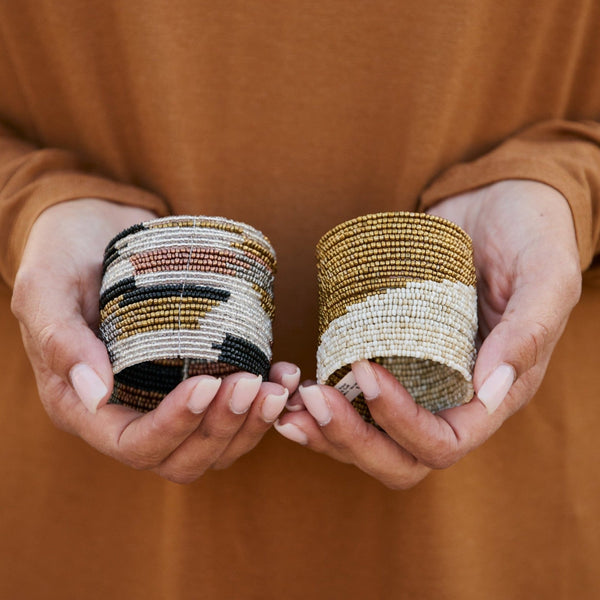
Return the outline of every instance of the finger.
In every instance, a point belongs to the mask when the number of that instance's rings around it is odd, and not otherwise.
[[[338,461],[348,463],[347,457],[338,452],[335,448],[325,437],[322,432],[320,427],[309,412],[305,409],[294,413],[287,413],[273,423],[275,430],[287,439],[296,443],[302,446],[306,446],[316,452],[326,454]]]
[[[123,462],[139,469],[150,469],[159,465],[197,429],[204,417],[206,410],[218,392],[222,380],[206,375],[202,375],[185,380],[163,399],[156,409],[131,421],[116,437],[113,455]],[[103,415],[107,409],[112,407],[105,407],[97,416]]]
[[[269,372],[269,381],[279,384],[286,388],[290,396],[297,390],[300,379],[300,369],[292,363],[286,362],[277,362],[272,365]]]
[[[68,289],[71,284],[53,280],[46,271],[36,269],[35,273],[21,272],[16,282],[11,307],[25,331],[28,342],[28,351],[34,354],[43,367],[69,384],[87,409],[92,412],[108,401],[113,384],[113,376],[108,354],[104,345],[96,336],[82,316],[80,303]]]
[[[372,416],[391,437],[424,464],[431,468],[438,469],[446,468],[455,463],[490,437],[511,413],[505,408],[492,415],[488,413],[484,405],[475,397],[466,404],[434,414],[418,405],[404,387],[387,371],[379,365],[364,360],[353,364],[353,371],[360,388],[368,391],[365,396]],[[515,391],[522,387],[521,381],[514,387]],[[523,381],[527,380],[529,376],[524,376]]]
[[[300,387],[300,393],[307,409],[318,425],[323,438],[319,436],[311,437],[310,432],[306,432],[308,447],[337,459],[352,463],[365,472],[374,477],[389,487],[396,489],[405,489],[411,487],[424,478],[429,470],[387,435],[365,421],[339,391],[327,386],[314,385],[307,387]],[[291,419],[302,413],[293,414],[290,414]]]
[[[534,366],[547,363],[552,351],[564,329],[568,316],[578,299],[577,282],[549,276],[518,281],[499,323],[491,331],[480,348],[473,375],[473,383],[478,397],[484,404],[491,415],[504,400],[515,381]]]
[[[78,435],[85,441],[103,453],[137,469],[149,469],[164,460],[181,441],[196,429],[202,417],[200,405],[210,403],[210,397],[218,387],[219,380],[209,377],[190,379],[183,383],[164,399],[155,411],[144,414],[125,406],[112,404],[105,406],[95,414],[90,413],[77,398],[74,392],[68,387],[60,396],[60,408],[56,411],[60,418],[68,413],[69,428],[64,428]]]
[[[302,399],[302,395],[297,390],[289,399],[286,405],[286,409],[291,412],[295,412],[303,410],[306,408]],[[314,380],[306,380],[302,382],[302,387],[306,387],[318,383]]]
[[[223,381],[217,394],[211,403],[197,429],[169,456],[155,470],[158,474],[177,483],[188,483],[194,481],[216,462],[245,422],[247,414],[259,391],[262,381],[261,377],[242,372],[238,372],[228,376]]]
[[[356,457],[349,451],[345,445],[338,445],[330,440],[325,433],[325,428],[320,426],[307,409],[288,413],[274,423],[275,430],[288,440],[327,456],[339,462],[353,464],[391,489],[406,489],[413,486],[425,477],[430,470],[418,465],[410,477],[398,471],[395,464],[390,473],[385,470],[379,462],[376,447],[366,449],[367,456],[372,459],[364,462],[356,461]],[[359,417],[360,421],[356,423],[360,428],[367,428],[372,427]],[[350,403],[344,399],[344,403],[351,407]],[[391,449],[392,453],[397,451],[396,447]],[[351,411],[358,415],[352,407]]]
[[[241,456],[247,453],[256,446],[283,410],[289,393],[287,388],[272,382],[267,382],[262,384],[244,423],[233,439],[213,465],[217,469],[226,468]]]

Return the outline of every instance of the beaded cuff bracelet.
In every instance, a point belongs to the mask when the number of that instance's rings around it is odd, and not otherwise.
[[[271,358],[273,303],[273,281],[276,268],[275,253],[269,241],[262,233],[248,225],[223,218],[202,216],[179,216],[157,219],[133,226],[117,235],[105,249],[100,303],[100,335],[107,347],[115,377],[115,384],[111,402],[130,406],[141,411],[151,410],[180,382],[190,376],[208,374],[219,377],[241,370],[267,377]]]
[[[463,230],[447,220],[426,214],[399,212],[365,215],[340,224],[324,235],[317,245],[319,292],[319,346],[317,354],[317,378],[319,383],[336,385],[348,374],[352,362],[361,359],[371,359],[387,368],[407,389],[419,404],[433,412],[466,403],[473,396],[472,371],[476,354],[474,341],[477,330],[476,282],[471,239]],[[351,402],[366,420],[374,423],[361,393]]]

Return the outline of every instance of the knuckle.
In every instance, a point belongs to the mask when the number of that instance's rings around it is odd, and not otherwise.
[[[571,308],[575,306],[579,302],[582,292],[582,276],[579,264],[576,264],[567,275],[565,279],[567,296],[567,300]]]
[[[334,450],[340,453],[344,453],[349,450],[349,446],[345,439],[336,438],[328,437],[327,440]]]
[[[28,271],[20,270],[17,275],[14,283],[10,309],[13,315],[21,322],[25,321],[27,316],[26,306],[30,297],[32,278]]]
[[[136,447],[131,444],[124,445],[120,440],[118,446],[118,451],[119,459],[125,464],[136,470],[142,471],[145,470],[150,470],[158,467],[165,458],[152,451],[153,450],[148,451],[147,446],[141,447]]]
[[[456,463],[460,457],[458,450],[454,444],[448,442],[448,440],[436,440],[433,444],[428,446],[419,456],[419,461],[429,469],[440,470],[446,469]]]
[[[151,420],[151,431],[146,433],[144,440],[130,435],[127,429],[121,432],[117,441],[117,450],[119,458],[123,463],[136,470],[149,470],[157,468],[164,460],[164,451],[160,451],[156,445],[152,440],[160,439],[160,436],[152,435],[152,429],[154,425],[154,420]]]
[[[582,276],[580,264],[578,260],[565,260],[556,262],[555,273],[553,277],[551,290],[556,306],[557,313],[563,314],[565,311],[569,311],[576,305],[580,298],[582,290]]]
[[[214,470],[224,470],[230,467],[235,461],[236,460],[230,457],[224,457],[219,459],[213,464],[211,468]]]
[[[547,325],[540,321],[531,319],[526,321],[521,321],[506,330],[504,337],[506,343],[510,349],[508,353],[505,357],[505,362],[511,365],[515,368],[517,377],[519,377],[541,361],[551,340],[551,333]]]
[[[421,461],[429,468],[436,470],[442,470],[448,468],[457,462],[457,459],[453,452],[448,452],[439,454],[438,455],[429,457],[429,459]]]
[[[200,435],[202,439],[211,441],[218,444],[226,444],[232,440],[233,433],[231,428],[224,424],[216,423],[212,423],[209,425],[203,426],[198,431],[198,435]]]
[[[344,453],[348,451],[352,451],[353,445],[353,441],[358,439],[363,440],[365,445],[369,446],[379,434],[378,430],[371,426],[360,417],[353,420],[353,424],[348,427],[344,427],[337,435],[333,436],[329,435],[328,440],[335,450],[339,452]]]
[[[399,475],[392,479],[383,481],[383,484],[389,489],[395,491],[399,491],[408,490],[416,486],[424,477],[423,475]]]
[[[139,452],[134,451],[129,453],[122,458],[123,462],[132,468],[139,471],[150,470],[156,467],[160,462],[159,458]]]
[[[529,326],[529,330],[525,335],[523,342],[523,354],[522,358],[524,363],[522,372],[527,370],[539,362],[542,356],[550,338],[550,331],[546,325],[538,321],[534,321]]]
[[[389,482],[385,480],[384,484],[387,488],[393,491],[401,491],[410,489],[419,482],[415,482],[404,480],[395,480]]]
[[[183,485],[187,485],[192,483],[199,479],[203,473],[203,471],[194,471],[182,469],[170,469],[158,473],[161,477],[173,483]]]
[[[146,435],[149,440],[156,440],[169,439],[181,436],[181,430],[188,424],[183,420],[175,419],[169,414],[165,412],[156,410],[150,413],[151,418],[147,425],[147,430]]]
[[[57,355],[60,351],[60,347],[61,327],[56,323],[49,323],[41,329],[37,336],[38,342],[38,348],[41,357],[45,364],[50,365],[55,364]]]

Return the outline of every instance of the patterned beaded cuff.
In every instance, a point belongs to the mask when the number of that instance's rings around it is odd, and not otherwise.
[[[349,373],[351,362],[367,358],[382,365],[398,378],[419,404],[434,412],[470,401],[473,394],[472,373],[476,352],[474,343],[477,330],[477,313],[476,282],[471,239],[463,230],[447,220],[426,214],[400,212],[365,215],[340,224],[324,235],[317,245],[319,289],[319,346],[317,354],[317,380],[334,386]],[[351,402],[366,420],[374,423],[361,393]]]
[[[151,410],[179,383],[188,377],[201,374],[221,376],[241,370],[267,377],[271,358],[273,303],[273,283],[276,266],[274,250],[265,235],[248,225],[222,218],[201,216],[180,216],[157,219],[133,226],[116,236],[106,248],[100,302],[100,335],[107,347],[115,377],[115,385],[111,402],[130,406],[141,411]]]

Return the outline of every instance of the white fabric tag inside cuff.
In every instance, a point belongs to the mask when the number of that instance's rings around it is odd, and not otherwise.
[[[353,372],[349,371],[334,387],[339,391],[350,401],[354,400],[361,392],[361,390],[356,381]]]

